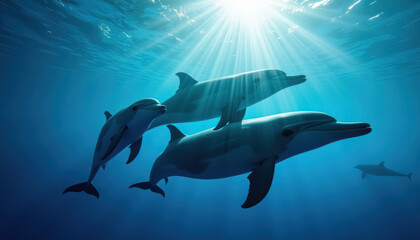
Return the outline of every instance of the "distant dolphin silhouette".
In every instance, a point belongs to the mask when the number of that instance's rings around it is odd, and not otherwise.
[[[288,76],[282,70],[270,69],[268,70],[261,70],[243,73],[216,79],[199,82],[187,74],[182,72],[176,73],[180,81],[179,88],[175,94],[163,103],[167,108],[167,113],[156,118],[156,120],[151,124],[150,129],[158,126],[167,124],[208,120],[214,118],[221,116],[220,120],[214,130],[220,129],[228,123],[239,122],[243,119],[247,107],[259,102],[285,88],[305,82],[306,78],[304,75]]]
[[[275,115],[249,120],[245,120],[241,123],[231,123],[217,132],[211,129],[187,136],[172,125],[168,125],[171,135],[171,139],[168,145],[155,162],[151,171],[149,181],[135,184],[129,186],[150,190],[165,196],[163,190],[156,185],[161,179],[166,179],[171,176],[181,176],[200,179],[213,179],[230,177],[251,172],[248,177],[250,184],[248,196],[242,207],[247,208],[254,206],[264,198],[270,189],[273,177],[275,164],[295,155],[318,148],[325,145],[339,140],[368,134],[371,130],[370,125],[365,123],[340,123],[327,114],[314,112],[296,112]]]
[[[384,161],[383,161],[377,165],[358,165],[354,167],[362,171],[362,178],[365,178],[367,174],[373,175],[376,176],[402,176],[407,177],[411,180],[412,173],[407,174],[403,174],[392,170],[385,167],[384,165]]]
[[[87,182],[74,185],[64,190],[63,194],[67,192],[79,192],[84,191],[99,198],[99,193],[94,185],[91,183],[96,174],[101,166],[105,169],[105,164],[126,147],[131,144],[130,148],[131,152],[127,164],[134,160],[140,149],[142,141],[142,136],[155,118],[166,112],[166,107],[154,99],[143,99],[118,112],[118,113],[113,116],[106,110],[105,114],[107,121],[103,127],[98,138],[90,174]]]

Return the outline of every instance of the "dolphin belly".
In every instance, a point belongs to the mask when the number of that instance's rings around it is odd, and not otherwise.
[[[203,169],[202,171],[187,171],[183,170],[175,175],[199,179],[214,179],[230,177],[243,174],[252,171],[260,162],[263,158],[256,153],[249,145],[245,145],[218,156],[213,157],[205,159],[198,159],[193,163],[190,162],[192,169],[196,163],[196,166]],[[204,168],[201,166],[205,166]]]
[[[109,161],[129,145],[139,137],[141,135],[137,132],[133,131],[129,128],[125,131],[117,145],[110,155],[103,159],[102,159],[111,143],[112,134],[107,134],[101,139],[102,143],[101,142],[102,146],[96,153],[95,151],[94,161],[98,163],[99,167],[103,165]]]
[[[201,121],[219,117],[221,115],[223,106],[228,105],[228,101],[224,95],[220,94],[213,94],[201,97],[192,101],[188,101],[188,99],[171,99],[171,101],[166,102],[162,103],[167,105],[167,112],[164,114],[156,118],[152,123],[149,129],[151,129],[162,125],[174,123],[181,123],[188,122]]]
[[[390,170],[382,170],[380,171],[367,171],[367,173],[372,175],[379,176],[405,176],[407,175],[403,174]]]
[[[216,118],[222,115],[223,108],[231,106],[235,101],[240,103],[238,107],[235,111],[240,111],[268,97],[263,94],[249,93],[246,91],[237,91],[233,92],[228,89],[217,90],[210,88],[203,91],[202,87],[199,89],[193,89],[188,92],[180,93],[172,97],[163,103],[167,108],[167,112],[154,120],[149,129],[155,128],[155,127],[167,124],[188,122],[201,121]]]

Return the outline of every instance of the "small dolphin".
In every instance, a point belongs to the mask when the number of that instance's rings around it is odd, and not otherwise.
[[[250,184],[248,196],[242,207],[247,208],[254,206],[264,198],[270,189],[273,177],[275,164],[295,155],[318,148],[327,144],[343,139],[355,137],[367,134],[371,131],[370,125],[365,123],[340,123],[327,114],[314,112],[295,112],[269,116],[230,124],[218,131],[214,131],[211,129],[187,136],[172,125],[168,125],[171,135],[171,139],[168,145],[155,162],[151,171],[149,181],[135,184],[129,186],[150,190],[165,196],[163,190],[156,185],[162,178],[167,182],[169,176],[180,176],[199,179],[214,179],[230,177],[251,172],[248,177]]]
[[[220,120],[215,129],[219,129],[229,123],[241,121],[245,114],[246,108],[269,97],[279,91],[285,88],[305,82],[306,78],[304,75],[288,76],[281,70],[270,69],[248,72],[216,79],[199,82],[187,74],[182,72],[176,74],[180,81],[179,88],[175,94],[163,103],[168,109],[167,113],[158,117],[151,125],[150,129],[162,125],[173,123],[177,123],[199,121],[207,120],[221,116]]]
[[[412,173],[407,174],[403,174],[392,170],[385,167],[384,165],[384,161],[383,161],[377,165],[358,165],[354,167],[362,171],[362,178],[365,178],[367,174],[373,175],[376,176],[401,176],[408,177],[410,181],[411,179]]]
[[[131,144],[130,148],[131,150],[127,164],[134,160],[140,149],[142,141],[142,135],[148,128],[154,119],[166,112],[166,107],[154,99],[144,99],[139,101],[138,101],[128,107],[123,109],[113,116],[107,111],[105,112],[106,122],[103,127],[98,138],[90,174],[87,182],[85,182],[71,186],[64,191],[63,194],[67,192],[79,192],[84,191],[99,198],[99,193],[94,185],[91,183],[96,174],[101,166],[105,169],[105,164],[126,147]]]

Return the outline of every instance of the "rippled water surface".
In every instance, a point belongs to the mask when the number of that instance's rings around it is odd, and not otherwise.
[[[90,1],[68,0],[1,0],[0,5],[0,154],[0,184],[2,193],[0,203],[0,239],[420,239],[420,96],[420,3],[415,0],[242,0],[173,0],[98,0]],[[85,194],[60,194],[67,186],[86,180],[89,173],[97,137],[105,121],[104,110],[114,113],[140,99],[152,97],[162,102],[174,94],[179,83],[175,73],[186,72],[199,81],[265,68],[280,69],[291,75],[304,74],[308,77],[305,83],[286,89],[247,109],[246,119],[293,111],[319,111],[327,113],[341,121],[370,123],[373,130],[369,135],[337,142],[291,158],[276,165],[273,183],[268,196],[258,205],[247,210],[240,207],[247,195],[249,182],[246,175],[216,180],[201,180],[178,177],[172,177],[167,185],[160,183],[166,194],[165,198],[151,192],[127,189],[133,183],[147,180],[154,161],[167,145],[170,137],[167,128],[159,127],[145,133],[140,154],[129,166],[125,164],[130,151],[125,150],[108,163],[105,172],[101,169],[94,181],[101,194],[100,200]],[[387,167],[403,173],[413,172],[413,179],[368,176],[364,179],[354,166],[360,164],[377,164],[382,161]],[[177,125],[184,133],[191,134],[216,126],[218,119]]]

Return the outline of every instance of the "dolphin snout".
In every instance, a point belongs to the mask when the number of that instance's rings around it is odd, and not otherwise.
[[[166,113],[167,109],[168,108],[164,105],[160,104],[156,104],[154,105],[150,105],[145,107],[145,109],[156,111],[158,111],[162,113]]]
[[[161,113],[166,113],[167,111],[167,107],[164,105],[158,104],[160,105],[157,105],[159,111],[163,112]]]
[[[296,83],[297,84],[302,83],[306,81],[306,76],[304,75],[294,75],[292,76],[286,76],[286,80],[288,81],[292,81]]]

